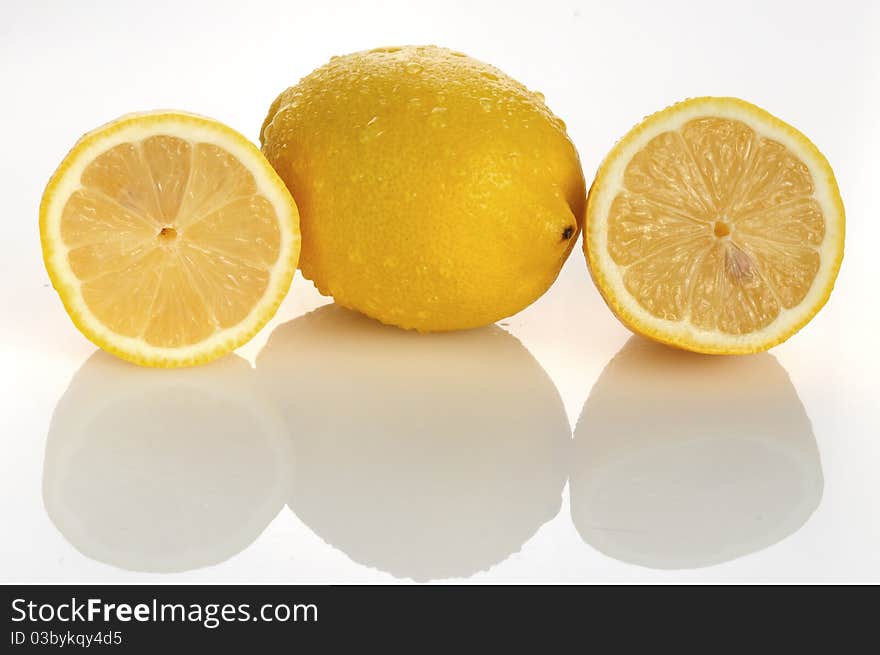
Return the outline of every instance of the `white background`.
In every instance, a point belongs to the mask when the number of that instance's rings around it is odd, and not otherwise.
[[[373,582],[463,576],[474,582],[880,582],[880,423],[877,410],[880,181],[880,10],[869,2],[467,2],[13,2],[0,2],[0,182],[3,212],[0,305],[0,582]],[[469,429],[465,416],[431,416],[433,433],[456,431],[440,453],[446,467],[430,489],[456,488],[455,501],[424,492],[418,453],[373,449],[347,473],[334,470],[332,458],[302,478],[319,484],[308,522],[284,506],[278,486],[293,473],[271,468],[297,456],[288,452],[250,459],[228,443],[212,448],[209,431],[221,429],[226,420],[192,414],[186,403],[176,411],[155,385],[142,392],[143,403],[117,397],[134,373],[113,361],[70,389],[75,416],[90,416],[107,401],[121,431],[95,435],[72,418],[57,419],[52,450],[61,463],[43,468],[52,412],[95,349],[71,324],[45,274],[39,248],[37,209],[45,181],[80,134],[125,112],[170,107],[211,115],[255,140],[271,99],[331,56],[376,46],[413,43],[443,44],[493,64],[545,95],[551,108],[566,121],[589,180],[609,147],[642,117],[690,95],[734,95],[757,103],[805,132],[834,166],[848,215],[845,261],[830,302],[809,326],[758,363],[738,363],[720,373],[709,363],[684,381],[675,369],[647,407],[642,392],[624,385],[666,352],[629,363],[621,377],[610,371],[596,401],[603,413],[624,407],[640,439],[615,441],[612,423],[597,421],[598,451],[574,449],[562,457],[569,470],[589,471],[599,490],[584,501],[591,514],[586,539],[574,527],[568,485],[556,513],[552,480],[522,462],[511,480],[492,466],[510,460],[502,422]],[[504,324],[553,379],[572,429],[601,372],[630,336],[605,308],[591,282],[579,247],[548,294]],[[276,318],[238,354],[253,364],[274,328],[328,301],[298,276]],[[541,518],[520,538],[515,524],[532,488],[553,492]],[[152,450],[147,439],[124,454],[126,427],[149,438],[150,402],[172,434]],[[373,371],[326,371],[324,383],[338,375],[400,375],[393,334]],[[401,500],[406,507],[345,514],[359,490]],[[395,419],[395,398],[360,425],[377,442]],[[344,393],[312,404],[311,411],[344,418],[357,399]],[[236,407],[267,426],[275,420],[259,399]],[[328,545],[307,525],[336,525],[344,539]],[[228,390],[220,367],[197,383]],[[422,381],[428,394],[449,391],[450,381]],[[487,390],[502,382],[485,370],[477,380]],[[44,505],[43,485],[62,495],[51,499],[52,521]],[[420,435],[419,405],[405,427]],[[481,451],[459,437],[473,429]],[[166,574],[131,571],[163,568],[192,570]],[[746,374],[767,369],[774,373],[756,381]],[[77,460],[78,438],[92,449]],[[323,474],[346,488],[320,484]],[[188,547],[175,552],[185,531]]]

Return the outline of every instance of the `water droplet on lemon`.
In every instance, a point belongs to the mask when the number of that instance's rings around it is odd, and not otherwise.
[[[445,127],[446,123],[446,118],[447,108],[437,106],[432,109],[427,122],[433,127]]]
[[[363,129],[359,132],[359,140],[361,143],[365,143],[374,139],[380,136],[384,133],[385,129],[378,116],[373,116]]]

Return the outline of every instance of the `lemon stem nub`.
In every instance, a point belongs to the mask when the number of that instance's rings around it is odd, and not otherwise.
[[[174,240],[177,236],[177,231],[172,227],[163,227],[160,231],[158,235],[159,239],[166,241],[170,241]]]
[[[719,238],[721,238],[730,235],[731,231],[730,226],[727,222],[720,220],[715,222],[714,227],[714,235]]]

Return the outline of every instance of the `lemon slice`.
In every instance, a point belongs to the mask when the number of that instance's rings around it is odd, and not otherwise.
[[[758,107],[734,98],[697,98],[681,102],[647,118],[617,144],[603,162],[589,195],[584,247],[591,273],[607,304],[629,329],[656,340],[697,352],[731,354],[763,351],[785,340],[807,323],[828,300],[842,259],[844,238],[844,210],[834,175],[826,159],[803,134]]]
[[[46,188],[39,213],[44,260],[51,279],[74,323],[89,339],[108,352],[141,365],[167,367],[200,364],[216,358],[245,343],[271,318],[289,288],[298,261],[300,237],[297,207],[286,188],[260,151],[239,133],[211,119],[179,112],[162,111],[128,115],[83,136],[63,161]]]

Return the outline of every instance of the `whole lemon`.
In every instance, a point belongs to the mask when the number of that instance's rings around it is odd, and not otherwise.
[[[555,280],[581,229],[585,205],[585,186],[579,159],[562,122],[545,106],[543,98],[497,69],[456,52],[435,46],[384,47],[335,58],[282,93],[272,105],[260,133],[263,151],[295,197],[301,216],[302,243],[300,269],[323,292],[338,303],[390,324],[427,332],[480,327],[519,311],[540,297]]]

